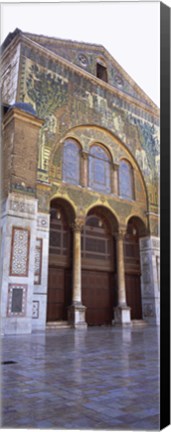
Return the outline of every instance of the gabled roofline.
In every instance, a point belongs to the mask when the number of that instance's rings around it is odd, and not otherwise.
[[[23,33],[22,32],[20,29],[16,28],[14,31],[9,33],[3,42],[1,46],[1,53],[5,52],[4,51],[11,42],[12,42],[15,37]]]
[[[2,55],[7,56],[5,55],[9,53],[6,50],[7,46],[12,45],[14,46],[18,43],[22,41],[33,48],[37,49],[42,52],[43,55],[48,55],[48,57],[58,61],[65,66],[66,66],[78,73],[82,75],[86,78],[87,77],[93,82],[98,85],[113,93],[117,96],[124,98],[128,103],[132,103],[136,106],[148,113],[152,116],[159,118],[160,114],[160,110],[154,103],[138,86],[128,75],[132,85],[134,85],[134,88],[138,87],[140,94],[140,90],[152,106],[146,104],[142,101],[114,87],[110,84],[98,79],[96,76],[65,59],[51,50],[47,48],[27,37],[25,33],[18,29],[16,29],[13,33],[9,33],[2,46],[3,50]],[[96,45],[96,47],[100,48],[108,57],[118,65],[123,72],[126,77],[127,74],[115,60],[102,45]],[[85,45],[88,46],[92,46],[91,44],[82,43]],[[54,41],[60,41],[59,39],[54,38]],[[81,43],[76,42],[80,47]],[[68,42],[64,40],[62,40],[64,43]],[[42,37],[46,39],[46,35]],[[72,44],[72,41],[69,42]]]
[[[107,56],[110,62],[114,62],[116,67],[119,69],[120,73],[124,75],[126,80],[128,81],[130,85],[134,87],[135,91],[146,100],[155,108],[159,109],[158,107],[152,100],[144,91],[131,77],[125,70],[110,53],[103,45],[99,44],[90,44],[92,43],[73,41],[68,39],[68,40],[42,35],[33,34],[26,32],[22,33],[27,37],[31,38],[32,41],[32,37],[38,39],[40,38],[45,41],[49,40],[49,42],[55,43],[55,42],[66,45],[69,44],[76,47],[80,47],[91,48],[91,50],[95,50],[99,49],[102,53],[103,55]],[[38,40],[36,42],[39,44]]]

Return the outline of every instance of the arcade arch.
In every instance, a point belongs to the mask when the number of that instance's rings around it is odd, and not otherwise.
[[[125,274],[126,296],[127,304],[131,309],[131,319],[137,320],[138,319],[142,319],[142,305],[141,282],[141,277],[140,254],[140,240],[143,236],[147,235],[147,230],[145,225],[143,221],[139,217],[135,216],[131,216],[127,222],[127,226],[126,233],[124,239],[124,258]]]
[[[70,203],[60,198],[54,198],[50,204],[50,227],[49,250],[48,286],[47,311],[47,322],[56,321],[67,320],[68,311],[67,310],[68,306],[71,305],[72,297],[72,235],[71,226],[75,218],[74,210]]]
[[[118,224],[116,219],[110,211],[110,210],[102,206],[93,207],[88,213],[82,232],[81,238],[82,268],[82,299],[83,303],[86,308],[86,321],[88,325],[107,325],[112,324],[113,316],[113,310],[114,306],[117,306],[117,281],[116,258],[116,250],[115,239],[113,235],[118,229]]]

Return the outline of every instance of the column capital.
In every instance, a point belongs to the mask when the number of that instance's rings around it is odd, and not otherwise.
[[[112,163],[113,169],[114,171],[118,171],[119,169],[119,163],[115,162]]]
[[[83,150],[81,152],[81,157],[85,160],[89,159],[88,158],[89,153]]]
[[[124,228],[119,228],[118,232],[116,234],[116,238],[119,240],[123,240],[127,230],[126,231],[126,227],[122,227]]]
[[[85,219],[83,218],[76,218],[74,222],[71,227],[73,228],[71,229],[75,232],[81,232],[81,230],[82,230],[85,223]]]

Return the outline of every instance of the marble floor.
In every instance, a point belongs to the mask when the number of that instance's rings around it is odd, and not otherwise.
[[[115,327],[101,327],[84,330],[63,329],[38,332],[28,335],[7,336],[2,338],[1,395],[1,428],[36,428],[40,429],[125,430],[159,430],[159,389],[158,332],[156,328],[148,327],[135,327],[122,329]]]

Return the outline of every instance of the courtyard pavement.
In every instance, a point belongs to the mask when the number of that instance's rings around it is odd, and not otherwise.
[[[136,327],[130,328],[106,327],[89,328],[85,330],[61,329],[35,333],[28,335],[6,336],[2,338],[2,362],[15,362],[1,365],[1,428],[36,428],[40,429],[127,430],[159,430],[159,392],[158,329],[150,327]]]

